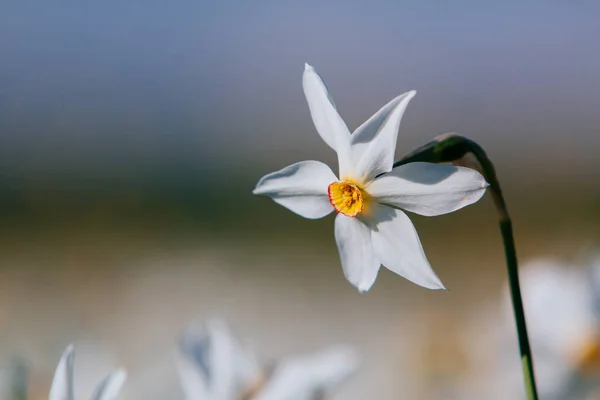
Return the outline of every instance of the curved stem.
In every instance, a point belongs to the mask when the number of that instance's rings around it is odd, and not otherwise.
[[[394,164],[394,167],[416,161],[440,163],[445,162],[456,162],[469,153],[474,155],[480,166],[483,174],[490,185],[489,190],[492,195],[498,215],[499,225],[503,240],[513,309],[516,323],[524,378],[528,400],[537,400],[538,398],[533,367],[532,353],[530,348],[525,317],[520,289],[517,260],[511,220],[494,167],[492,163],[481,146],[469,139],[456,134],[446,134],[440,136],[409,154]]]

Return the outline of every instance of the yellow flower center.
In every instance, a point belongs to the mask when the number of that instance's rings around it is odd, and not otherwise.
[[[581,348],[579,353],[577,357],[579,372],[585,373],[593,370],[597,371],[600,364],[600,343],[596,340],[590,340]]]
[[[354,217],[363,211],[367,194],[355,183],[348,181],[338,181],[330,184],[328,188],[328,194],[331,205],[332,204],[336,211],[350,217]]]

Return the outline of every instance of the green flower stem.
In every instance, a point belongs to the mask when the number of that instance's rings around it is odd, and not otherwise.
[[[513,235],[512,224],[497,176],[492,163],[481,146],[469,139],[452,133],[439,136],[432,141],[422,146],[395,163],[394,167],[417,161],[438,163],[451,162],[456,162],[469,153],[475,157],[481,167],[481,171],[490,185],[489,189],[494,201],[498,215],[500,229],[503,240],[513,308],[517,330],[524,378],[527,396],[528,400],[537,400],[538,398],[533,367],[532,355],[528,337],[519,281],[517,257]]]

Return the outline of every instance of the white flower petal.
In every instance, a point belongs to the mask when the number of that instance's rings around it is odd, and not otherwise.
[[[359,362],[357,353],[351,348],[339,346],[312,355],[295,357],[284,361],[276,367],[268,384],[254,400],[313,400],[317,394],[321,394],[335,387],[352,374],[358,367]]]
[[[376,179],[366,189],[377,202],[397,207],[426,216],[434,216],[452,212],[478,201],[483,195],[488,185],[483,176],[478,172],[472,169],[449,165],[420,162],[414,162],[394,168],[392,171]]]
[[[238,390],[240,383],[237,379],[237,365],[239,353],[237,340],[235,339],[227,326],[219,321],[210,321],[207,327],[210,337],[210,342],[211,350],[209,362],[210,374],[212,389],[216,398],[222,399],[234,398],[235,394]]]
[[[344,274],[348,280],[362,292],[368,291],[375,282],[380,266],[380,262],[375,256],[371,241],[371,233],[369,228],[357,218],[348,217],[342,214],[337,214],[335,221],[335,237],[339,252]]]
[[[351,161],[354,167],[354,177],[367,183],[377,175],[391,171],[393,166],[398,132],[402,116],[409,102],[415,95],[417,91],[410,91],[397,97],[382,108],[368,120],[355,130],[351,137]]]
[[[443,285],[431,267],[425,255],[418,236],[413,224],[404,212],[382,205],[372,205],[373,216],[371,221],[372,227],[372,238],[373,248],[376,256],[386,268],[421,286],[431,289],[444,289]]]
[[[519,268],[523,298],[523,303],[525,308],[529,334],[533,344],[536,356],[547,355],[557,363],[569,365],[574,371],[585,346],[592,344],[597,340],[597,322],[589,279],[584,269],[572,268],[554,259],[537,259],[524,264]],[[504,306],[506,318],[512,317],[511,312],[509,292],[505,287]]]
[[[349,167],[350,153],[350,133],[345,123],[338,113],[326,86],[321,78],[311,65],[305,64],[305,68],[303,76],[303,85],[304,91],[315,127],[322,138],[331,148],[337,152],[338,156],[340,172],[345,170]]]
[[[187,400],[224,399],[235,398],[238,392],[246,386],[260,374],[260,367],[254,355],[239,343],[224,322],[217,320],[209,320],[201,329],[191,325],[181,336],[178,363],[180,377]]]
[[[73,387],[73,375],[74,353],[74,345],[69,345],[63,354],[56,369],[49,395],[49,400],[74,400]]]
[[[261,178],[253,192],[257,195],[265,195],[271,197],[275,202],[308,219],[316,219],[324,217],[334,210],[329,200],[327,192],[329,184],[338,180],[335,175],[327,165],[317,161],[303,161],[286,167],[279,171],[271,173]]]
[[[99,384],[91,398],[93,400],[116,400],[126,379],[127,375],[125,369],[121,369],[110,374]]]
[[[198,367],[190,358],[186,357],[178,356],[176,360],[177,364],[178,373],[184,394],[186,400],[203,400],[211,397],[209,395],[207,376],[200,371]]]

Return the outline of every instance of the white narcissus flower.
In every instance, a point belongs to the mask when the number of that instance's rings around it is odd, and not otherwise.
[[[353,349],[343,346],[336,346],[314,354],[294,357],[281,361],[274,370],[266,386],[253,400],[314,400],[317,396],[328,392],[355,372],[358,367],[359,361],[357,353]]]
[[[519,272],[521,290],[529,337],[532,350],[537,387],[540,397],[546,399],[588,399],[590,393],[600,388],[600,317],[597,312],[597,300],[600,293],[600,270],[596,266],[570,265],[562,261],[549,258],[540,258],[523,264]],[[502,400],[508,398],[525,399],[526,395],[523,383],[521,361],[518,356],[518,343],[509,288],[505,284],[500,313],[497,303],[483,307],[473,318],[464,338],[465,353],[469,358],[472,369],[464,378],[462,385],[466,393],[461,398],[469,399],[481,398]],[[498,321],[498,315],[504,317]]]
[[[372,287],[381,265],[415,283],[430,289],[443,289],[444,287],[428,262],[413,224],[402,209],[426,216],[434,216],[453,212],[480,199],[488,185],[480,173],[468,168],[420,162],[410,163],[393,169],[398,128],[406,107],[417,92],[411,91],[398,96],[382,108],[351,134],[338,112],[324,83],[312,67],[306,64],[303,78],[303,87],[315,127],[322,138],[338,154],[339,178],[326,164],[316,161],[302,161],[265,176],[258,182],[253,194],[270,196],[276,202],[305,218],[314,219],[322,218],[334,211],[338,213],[335,220],[335,236],[345,277],[362,292]]]
[[[541,394],[554,394],[556,398],[562,398],[576,390],[581,390],[579,383],[574,385],[574,381],[581,381],[588,375],[595,376],[596,381],[600,370],[600,320],[596,312],[595,296],[600,288],[593,279],[594,269],[583,266],[571,267],[561,262],[549,259],[540,259],[527,263],[520,272],[524,306],[534,359],[534,366],[539,383]],[[507,318],[512,317],[506,293],[504,306]],[[583,398],[582,394],[573,398]]]
[[[177,358],[181,383],[187,400],[225,400],[239,398],[238,394],[260,377],[262,371],[257,359],[254,354],[237,340],[224,322],[217,320],[210,320],[201,326],[191,326],[182,333],[179,344],[179,351]]]
[[[358,368],[358,356],[354,350],[343,346],[333,347],[312,355],[292,357],[282,360],[269,372],[262,368],[254,354],[242,345],[231,332],[226,324],[220,321],[210,320],[205,324],[203,329],[192,327],[183,332],[181,339],[179,353],[177,358],[180,377],[186,400],[233,400],[237,399],[266,400],[313,400],[317,395],[330,390],[338,385]]]
[[[526,264],[521,272],[523,299],[530,336],[540,355],[551,354],[554,361],[561,360],[560,364],[577,368],[581,367],[590,361],[590,357],[598,354],[599,350],[598,346],[599,332],[598,320],[594,307],[593,288],[589,281],[588,271],[582,267],[572,268],[552,260],[538,260]],[[505,304],[507,311],[509,307]]]
[[[56,370],[50,391],[49,400],[74,400],[74,348],[71,344],[65,351],[62,356]],[[126,374],[125,370],[121,369],[110,374],[103,379],[93,392],[91,400],[116,400],[123,385],[126,379]]]

